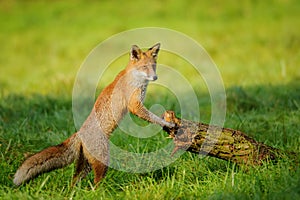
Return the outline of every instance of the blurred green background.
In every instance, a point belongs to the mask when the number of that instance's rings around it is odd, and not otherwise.
[[[125,1],[15,1],[9,0],[0,2],[0,24],[1,28],[0,37],[1,46],[0,63],[0,91],[22,93],[26,92],[49,93],[57,87],[71,87],[77,71],[87,55],[95,46],[112,35],[129,29],[143,27],[162,27],[177,30],[193,38],[205,48],[218,67],[227,87],[235,85],[282,84],[300,79],[299,61],[300,31],[300,3],[295,0],[261,1],[204,1]]]

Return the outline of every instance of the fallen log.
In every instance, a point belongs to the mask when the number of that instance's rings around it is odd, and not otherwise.
[[[234,162],[238,164],[255,165],[261,165],[265,161],[275,160],[283,156],[282,151],[257,141],[240,131],[227,128],[221,128],[198,122],[177,118],[173,111],[166,111],[163,115],[164,120],[175,124],[175,128],[163,128],[173,140],[175,147],[172,153],[173,155],[177,150],[182,149],[194,153],[203,154],[225,160]]]

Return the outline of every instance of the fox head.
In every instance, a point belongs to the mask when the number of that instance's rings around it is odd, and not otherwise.
[[[158,54],[160,46],[160,42],[144,52],[136,45],[133,45],[130,52],[130,59],[129,64],[127,68],[127,70],[131,72],[135,79],[142,82],[153,81],[157,80],[156,67],[157,54]]]

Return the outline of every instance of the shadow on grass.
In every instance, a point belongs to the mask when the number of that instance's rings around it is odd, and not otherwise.
[[[300,141],[300,81],[296,80],[285,85],[278,85],[256,86],[244,88],[242,87],[232,87],[227,90],[227,114],[226,125],[232,128],[241,130],[258,140],[275,147],[279,147],[284,149],[288,149],[292,151],[299,151],[298,145]]]
[[[299,138],[300,118],[300,81],[294,81],[284,85],[274,85],[246,87],[231,87],[226,90],[227,96],[227,117],[225,126],[237,129],[243,129],[242,131],[251,133],[256,136],[264,135],[264,140],[270,140],[276,143],[274,139],[282,139],[286,143],[289,139],[294,140],[295,136]],[[33,134],[35,140],[40,140],[37,145],[44,147],[42,140],[46,138],[45,144],[52,141],[42,133],[48,134],[52,131],[59,133],[63,133],[66,137],[75,131],[72,113],[72,103],[71,97],[61,96],[44,96],[36,94],[28,96],[9,94],[11,95],[1,97],[0,102],[0,135],[1,141],[18,140],[20,144],[29,142],[25,138],[31,138],[30,134]],[[274,138],[272,132],[280,132],[284,134],[284,138]],[[202,102],[207,105],[211,103],[207,94],[207,101]],[[163,106],[165,102],[160,102]]]
[[[300,109],[300,81],[295,81],[285,85],[278,85],[256,86],[243,88],[238,86],[227,89],[227,95],[228,111],[232,111],[245,112],[255,110],[263,112],[284,111],[286,112],[298,110]]]
[[[14,159],[12,155],[19,154],[29,151],[30,152],[36,152],[48,146],[60,143],[70,135],[74,130],[71,106],[71,100],[64,97],[60,97],[44,96],[35,94],[30,96],[26,96],[11,94],[0,99],[0,141],[1,145],[0,148],[2,153],[9,153],[10,157]]]

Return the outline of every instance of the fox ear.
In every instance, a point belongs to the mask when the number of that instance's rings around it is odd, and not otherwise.
[[[134,61],[138,61],[141,57],[141,53],[142,53],[141,49],[136,45],[133,45],[130,52],[130,59]]]
[[[157,55],[160,49],[160,43],[155,44],[153,47],[152,47],[147,50],[150,51],[153,58],[156,59],[157,59]]]

